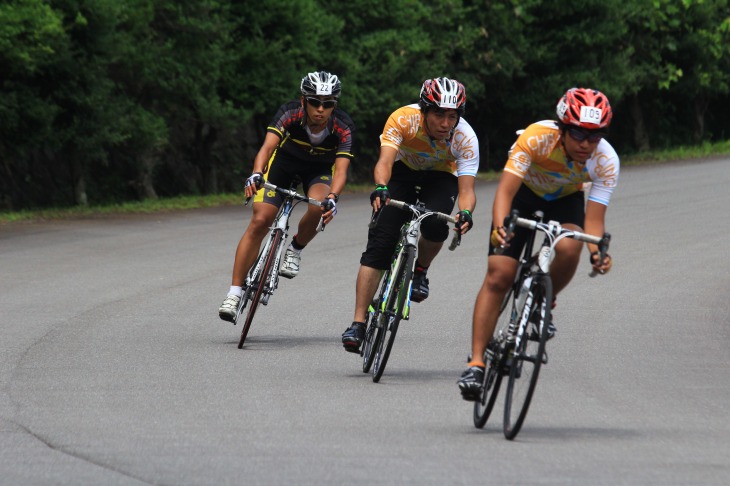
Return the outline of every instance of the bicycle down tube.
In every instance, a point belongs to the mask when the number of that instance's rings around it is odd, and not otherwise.
[[[251,302],[247,316],[241,333],[238,348],[242,348],[259,304],[267,305],[270,297],[278,287],[279,277],[279,269],[286,240],[288,236],[289,220],[294,207],[299,201],[321,207],[322,203],[315,199],[299,194],[294,190],[296,183],[292,185],[292,189],[284,189],[268,182],[264,182],[262,188],[272,190],[282,195],[284,200],[275,218],[266,241],[257,258],[246,277],[243,297],[236,316],[236,320],[248,303]],[[325,227],[321,218],[316,231],[323,231]]]
[[[402,319],[408,320],[410,313],[410,298],[421,222],[428,217],[435,217],[442,221],[456,223],[456,219],[450,215],[426,209],[422,203],[412,204],[390,199],[388,205],[401,210],[411,211],[412,215],[410,220],[404,224],[393,257],[390,268],[386,270],[382,278],[378,293],[369,313],[365,342],[361,353],[363,357],[363,372],[367,373],[372,366],[373,381],[378,382],[381,378],[390,355],[399,324]],[[452,251],[460,242],[460,235],[457,231],[450,246]]]
[[[529,229],[531,233],[520,259],[514,282],[504,299],[493,337],[490,341],[484,356],[486,366],[482,395],[474,406],[474,425],[479,428],[484,426],[495,402],[503,376],[508,381],[505,396],[503,432],[507,439],[514,439],[524,422],[536,385],[541,365],[547,363],[545,344],[548,338],[548,328],[551,323],[551,311],[553,295],[549,267],[557,243],[565,237],[598,245],[601,259],[606,253],[610,239],[609,233],[599,237],[564,228],[556,221],[542,222],[542,213],[537,212],[534,219],[520,218],[518,212],[514,212],[505,219],[504,225],[510,235],[517,226]],[[538,251],[533,253],[536,232],[544,233],[544,239]]]

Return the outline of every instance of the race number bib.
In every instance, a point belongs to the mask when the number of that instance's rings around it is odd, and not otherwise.
[[[454,94],[445,94],[447,95],[442,95],[440,103],[440,108],[444,108],[455,109],[457,108],[457,96]]]
[[[316,93],[318,95],[331,95],[332,93],[332,85],[328,83],[318,83]]]
[[[580,113],[580,123],[590,123],[600,125],[602,116],[602,109],[594,107],[586,106],[582,106]]]

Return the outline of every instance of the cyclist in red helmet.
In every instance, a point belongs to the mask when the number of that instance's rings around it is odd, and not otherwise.
[[[595,89],[571,88],[559,100],[556,109],[558,120],[539,121],[518,132],[519,137],[511,149],[494,198],[487,273],[476,300],[473,317],[471,361],[458,383],[463,399],[472,401],[480,398],[484,369],[483,355],[494,330],[502,300],[514,280],[521,251],[526,241],[528,231],[520,228],[508,236],[502,224],[513,208],[526,218],[538,210],[543,212],[545,221],[556,220],[564,226],[598,236],[603,236],[606,210],[619,177],[619,158],[610,144],[605,140],[612,117],[611,105],[605,95]],[[582,249],[582,242],[567,238],[557,244],[555,257],[550,269],[555,295],[567,286],[576,271]],[[600,262],[596,245],[588,244],[590,263],[601,274],[608,272],[612,263],[610,255]],[[495,255],[495,247],[506,246],[503,254]],[[553,326],[549,330],[551,338],[556,333]]]
[[[479,164],[479,149],[476,134],[463,117],[466,104],[465,86],[453,79],[442,77],[427,80],[422,85],[419,103],[401,107],[390,115],[381,136],[381,148],[379,158],[374,169],[375,189],[371,195],[372,208],[376,211],[384,208],[376,226],[369,230],[367,246],[361,257],[361,263],[356,282],[356,298],[353,322],[342,335],[342,343],[347,351],[358,353],[365,334],[366,313],[376,291],[382,271],[388,267],[400,233],[400,229],[409,215],[405,212],[384,205],[390,197],[415,204],[417,195],[416,187],[420,187],[419,199],[430,209],[446,213],[451,213],[458,195],[458,227],[463,235],[473,226],[471,215],[476,203],[475,180]],[[446,223],[428,217],[422,224],[411,296],[413,302],[420,302],[429,296],[429,284],[426,273],[450,232]]]

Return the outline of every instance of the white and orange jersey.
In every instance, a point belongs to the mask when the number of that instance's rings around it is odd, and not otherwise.
[[[459,122],[455,129],[451,140],[434,140],[429,137],[422,126],[422,115],[418,105],[414,104],[402,107],[393,112],[387,121],[381,136],[381,146],[390,146],[398,151],[397,158],[407,165],[411,170],[432,170],[448,172],[458,176],[465,175],[476,176],[479,165],[479,149],[477,136],[471,126],[461,117]]]
[[[594,152],[583,165],[568,159],[561,142],[557,123],[551,119],[529,125],[525,130],[518,132],[519,137],[510,150],[504,170],[523,179],[523,183],[539,196],[549,201],[572,194],[583,189],[583,183],[592,183],[588,192],[588,199],[608,206],[612,194],[618,180],[620,165],[619,159],[613,147],[604,138],[599,142]]]

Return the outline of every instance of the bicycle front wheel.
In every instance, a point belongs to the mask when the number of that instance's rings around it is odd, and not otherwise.
[[[498,395],[503,377],[506,363],[506,354],[504,348],[505,341],[514,307],[513,299],[514,291],[512,287],[504,297],[500,309],[500,313],[495,328],[494,337],[488,342],[488,352],[484,354],[485,372],[484,380],[482,384],[482,393],[480,399],[474,403],[474,412],[473,416],[475,428],[483,428],[487,421],[492,411]]]
[[[268,251],[261,254],[254,266],[258,265],[258,262],[263,261],[263,264],[257,276],[246,290],[251,297],[250,305],[246,319],[242,330],[238,348],[241,349],[245,341],[261,299],[264,294],[267,284],[271,280],[272,272],[278,271],[274,264],[276,260],[276,256],[280,253],[280,248],[283,243],[283,231],[280,229],[275,229],[270,237],[272,242],[268,247]]]
[[[547,339],[548,325],[551,321],[552,284],[548,275],[534,278],[531,288],[532,299],[526,299],[525,308],[529,307],[529,319],[523,325],[521,336],[515,344],[514,352],[511,358],[511,363],[505,399],[504,422],[504,436],[511,441],[518,433],[522,426],[531,402],[537,382],[541,366],[546,359],[545,346]]]
[[[390,355],[401,318],[410,310],[405,308],[409,303],[409,296],[415,261],[415,248],[411,246],[402,248],[396,260],[396,266],[393,270],[388,284],[390,288],[385,307],[380,316],[382,325],[381,338],[378,343],[373,364],[373,381],[377,383],[381,378]]]
[[[382,300],[385,293],[390,276],[390,269],[384,273],[381,281],[380,288],[373,303],[368,310],[368,318],[366,332],[361,354],[363,358],[363,373],[368,373],[370,370],[377,351],[379,342],[382,340],[383,329],[381,315],[382,317]]]

